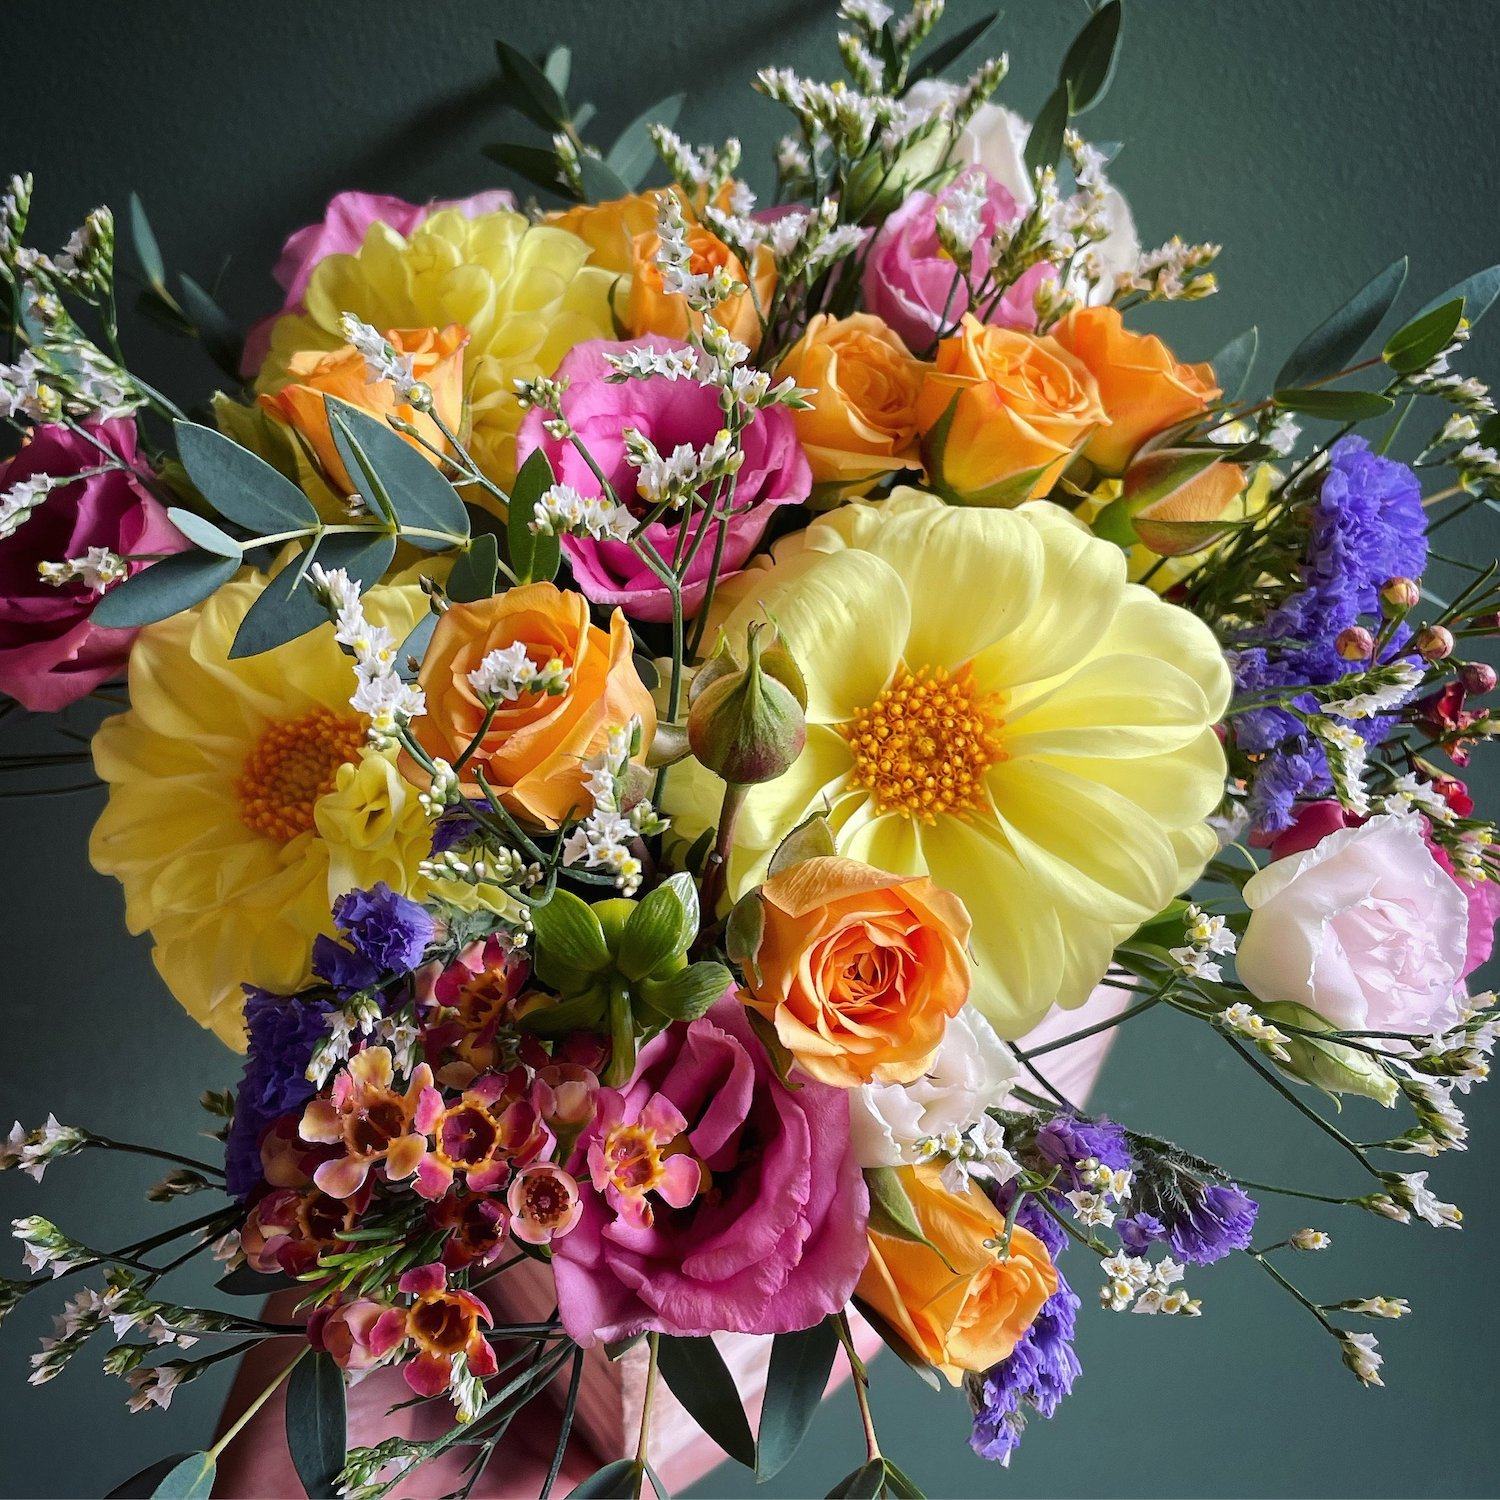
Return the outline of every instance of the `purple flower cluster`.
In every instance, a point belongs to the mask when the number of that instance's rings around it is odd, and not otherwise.
[[[970,1446],[982,1457],[1006,1464],[1023,1436],[1027,1419],[1034,1413],[1050,1419],[1082,1370],[1073,1349],[1079,1299],[1059,1272],[1057,1291],[1045,1302],[1033,1324],[1021,1338],[1010,1356],[980,1377],[970,1377],[969,1392],[975,1412]],[[1016,1221],[1042,1239],[1055,1263],[1066,1244],[1065,1232],[1030,1198],[1019,1210]]]
[[[434,934],[434,920],[422,906],[392,891],[385,882],[378,882],[372,889],[350,891],[336,900],[333,910],[335,922],[347,939],[347,945],[322,934],[316,940],[311,961],[315,973],[341,992],[348,993],[373,986],[385,976],[406,974],[419,965]]]
[[[1250,1245],[1259,1206],[1235,1184],[1214,1184],[1193,1190],[1175,1204],[1157,1203],[1159,1214],[1144,1211],[1118,1221],[1115,1227],[1125,1250],[1131,1254],[1145,1254],[1151,1244],[1165,1240],[1172,1254],[1181,1261],[1197,1265],[1210,1264]]]
[[[327,1033],[326,1016],[334,1008],[331,1001],[278,996],[247,985],[245,1011],[248,1035],[248,1053],[225,1146],[227,1190],[237,1198],[245,1198],[261,1182],[260,1139],[266,1125],[305,1104],[316,1090],[305,1074],[316,1043]]]
[[[1078,1170],[1081,1163],[1091,1159],[1112,1170],[1132,1170],[1134,1163],[1123,1129],[1111,1121],[1101,1118],[1092,1120],[1059,1115],[1050,1120],[1036,1132],[1035,1149],[1046,1162],[1060,1169],[1058,1185],[1062,1191],[1075,1190],[1087,1186]]]
[[[1426,524],[1419,481],[1407,466],[1370,451],[1367,440],[1349,435],[1330,449],[1328,470],[1309,514],[1309,533],[1300,573],[1301,587],[1281,602],[1232,658],[1237,687],[1243,693],[1329,684],[1364,667],[1341,659],[1334,644],[1341,631],[1379,613],[1379,587],[1392,576],[1420,577],[1427,559]],[[1269,752],[1257,771],[1249,804],[1253,824],[1271,833],[1290,825],[1295,797],[1329,790],[1327,759],[1296,716],[1274,705],[1237,716],[1234,729],[1240,749],[1253,753]],[[1390,730],[1392,719],[1361,721],[1358,732],[1377,744]],[[1403,628],[1388,645],[1381,657],[1388,662],[1403,655],[1407,637]],[[1316,701],[1304,696],[1297,705],[1311,711]]]

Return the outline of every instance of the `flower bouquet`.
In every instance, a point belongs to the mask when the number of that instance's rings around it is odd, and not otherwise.
[[[1316,1301],[1297,1286],[1296,1258],[1329,1246],[1323,1229],[1256,1239],[1257,1198],[1269,1192],[1445,1228],[1461,1217],[1399,1160],[1465,1146],[1461,1096],[1484,1077],[1497,1023],[1464,980],[1489,954],[1498,902],[1492,834],[1456,773],[1492,727],[1493,670],[1467,653],[1500,629],[1500,568],[1476,561],[1451,601],[1422,588],[1434,531],[1500,495],[1500,422],[1487,389],[1449,366],[1500,291],[1500,267],[1476,274],[1374,339],[1403,291],[1404,260],[1381,273],[1288,354],[1265,396],[1249,394],[1255,331],[1188,365],[1145,327],[1152,303],[1210,295],[1216,247],[1173,241],[1143,253],[1110,159],[1077,128],[1112,78],[1121,0],[1093,9],[1034,124],[993,105],[1005,59],[983,55],[993,22],[942,35],[939,1],[844,0],[837,84],[766,69],[756,84],[791,116],[767,200],[741,179],[739,143],[692,147],[673,131],[680,97],[650,107],[606,149],[591,142],[563,47],[538,62],[498,46],[507,99],[544,140],[489,149],[535,192],[418,204],[347,192],[285,245],[282,307],[243,338],[195,280],[171,277],[140,202],[128,215],[142,307],[216,355],[227,385],[190,416],[132,372],[118,340],[114,217],[99,208],[57,254],[27,243],[28,177],[0,196],[0,415],[16,438],[0,472],[0,687],[24,710],[56,713],[125,675],[129,702],[91,740],[108,799],[90,844],[176,999],[246,1059],[237,1088],[202,1094],[223,1159],[194,1160],[50,1119],[0,1141],[0,1164],[32,1174],[90,1148],[165,1158],[154,1201],[209,1195],[189,1220],[106,1251],[35,1215],[14,1222],[29,1275],[0,1282],[0,1314],[59,1278],[78,1278],[31,1378],[51,1380],[98,1333],[136,1411],[241,1352],[266,1373],[209,1447],[138,1474],[119,1493],[197,1496],[239,1485],[226,1454],[281,1445],[262,1408],[285,1404],[287,1459],[309,1496],[493,1492],[522,1433],[548,1432],[531,1493],[665,1494],[663,1428],[695,1429],[762,1479],[790,1463],[831,1380],[848,1371],[868,1451],[835,1495],[920,1494],[875,1433],[867,1359],[879,1345],[971,1403],[974,1450],[1003,1463],[1073,1387],[1076,1284],[1119,1312],[1196,1316],[1200,1266],[1241,1255],[1302,1307],[1362,1384],[1379,1385],[1381,1354],[1360,1321],[1403,1316],[1398,1297]],[[1079,1090],[1111,1029],[1151,1010],[1202,1028],[1353,1160],[1342,1192],[1255,1182],[1143,1127],[1086,1113]],[[1316,1090],[1396,1111],[1380,1140],[1356,1140],[1315,1107]],[[200,1251],[226,1263],[213,1308],[175,1300],[167,1276]],[[1410,464],[1389,454],[1405,423],[1421,436]]]

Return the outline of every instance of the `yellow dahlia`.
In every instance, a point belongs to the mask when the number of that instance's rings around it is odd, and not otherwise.
[[[565,229],[531,224],[524,215],[506,210],[470,217],[451,209],[430,216],[406,237],[380,222],[371,225],[358,252],[328,256],[314,269],[304,297],[306,312],[283,315],[272,329],[270,352],[255,383],[258,393],[273,393],[292,380],[295,356],[343,347],[338,318],[347,310],[380,330],[462,327],[470,334],[463,361],[472,424],[468,448],[487,475],[504,485],[515,475],[515,433],[521,417],[513,382],[553,373],[569,347],[587,339],[615,336],[609,298],[615,275],[590,263],[591,246]]]
[[[727,584],[730,640],[763,611],[773,615],[807,680],[806,750],[786,775],[752,789],[737,825],[728,883],[736,895],[761,879],[776,844],[806,815],[827,808],[840,853],[891,872],[927,876],[962,899],[973,917],[974,1002],[1007,1038],[1023,1036],[1053,1004],[1079,1005],[1104,973],[1114,946],[1198,876],[1216,843],[1204,820],[1222,796],[1226,764],[1213,726],[1226,708],[1231,683],[1219,647],[1200,620],[1126,580],[1124,555],[1050,503],[1033,503],[1014,510],[951,507],[908,488],[877,504],[857,503],[829,513],[781,545],[769,569],[749,571]],[[716,813],[717,783],[699,767],[673,770],[665,801],[680,833],[692,838]]]
[[[414,790],[396,772],[393,756],[365,745],[365,720],[348,706],[355,674],[326,627],[262,655],[230,661],[228,651],[238,625],[266,582],[260,574],[245,574],[200,606],[140,632],[128,663],[131,709],[102,723],[93,741],[95,768],[109,786],[109,800],[92,833],[90,852],[94,867],[122,882],[130,930],[152,932],[154,963],[175,997],[198,1020],[235,1048],[243,1047],[242,983],[285,993],[307,979],[314,936],[331,930],[330,905],[341,892],[381,881],[418,899],[432,888],[415,873],[430,846],[429,827]],[[365,596],[369,617],[403,639],[427,606],[418,586],[374,588]],[[459,904],[474,905],[474,888],[445,882],[440,893]]]

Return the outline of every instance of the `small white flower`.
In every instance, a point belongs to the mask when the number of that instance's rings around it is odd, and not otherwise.
[[[127,1409],[132,1413],[140,1413],[154,1406],[164,1410],[169,1407],[174,1391],[183,1379],[185,1368],[180,1362],[173,1361],[152,1367],[141,1367],[129,1372],[126,1378],[135,1393],[127,1401]]]
[[[1406,1299],[1398,1298],[1374,1297],[1340,1304],[1341,1310],[1381,1319],[1393,1320],[1410,1314],[1410,1306]]]
[[[1326,1250],[1331,1244],[1331,1237],[1323,1231],[1310,1228],[1302,1228],[1290,1236],[1289,1244],[1298,1251],[1309,1252]]]
[[[1086,1190],[1073,1190],[1064,1195],[1073,1208],[1080,1224],[1090,1227],[1107,1227],[1113,1223],[1115,1216],[1102,1195]]]
[[[1377,1351],[1377,1341],[1374,1335],[1363,1333],[1352,1333],[1340,1332],[1338,1336],[1343,1360],[1363,1386],[1383,1386],[1379,1371],[1384,1359]]]

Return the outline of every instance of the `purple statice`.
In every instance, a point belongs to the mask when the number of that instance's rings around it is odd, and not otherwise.
[[[969,1376],[968,1389],[974,1414],[970,1445],[979,1456],[1006,1464],[1021,1440],[1027,1420],[1033,1413],[1050,1419],[1082,1370],[1073,1349],[1079,1299],[1059,1272],[1057,1291],[1044,1303],[1031,1327],[1024,1333],[1009,1356],[981,1376]],[[1052,1246],[1063,1235],[1047,1213],[1028,1198],[1017,1215],[1017,1223],[1029,1229],[1047,1244],[1054,1260],[1062,1248]]]
[[[1187,1197],[1186,1210],[1166,1213],[1168,1243],[1174,1255],[1187,1263],[1201,1265],[1219,1260],[1235,1251],[1249,1248],[1258,1212],[1258,1204],[1234,1184],[1215,1184]]]
[[[431,856],[437,857],[459,846],[480,831],[480,823],[466,810],[471,804],[463,803],[446,811],[433,825],[431,837]]]
[[[1160,1241],[1168,1235],[1167,1227],[1160,1219],[1147,1212],[1141,1212],[1129,1217],[1121,1218],[1116,1221],[1115,1228],[1124,1250],[1131,1255],[1144,1255],[1151,1244]]]
[[[357,991],[372,988],[379,979],[381,971],[361,954],[331,936],[320,934],[315,938],[311,955],[312,972],[346,997]]]
[[[1069,1178],[1063,1191],[1087,1186],[1078,1170],[1081,1163],[1091,1159],[1112,1170],[1131,1170],[1135,1165],[1124,1130],[1113,1122],[1103,1118],[1091,1119],[1060,1114],[1036,1130],[1035,1149],[1045,1161],[1061,1169],[1059,1187],[1063,1187],[1062,1178]]]
[[[328,1000],[283,997],[246,985],[245,1015],[248,1035],[247,1056],[225,1145],[227,1190],[243,1200],[261,1182],[260,1139],[266,1125],[304,1105],[316,1091],[305,1075],[316,1043],[327,1033],[326,1017],[334,1007]]]
[[[435,925],[432,917],[420,904],[392,891],[384,881],[367,890],[353,890],[339,897],[333,907],[334,919],[354,950],[381,974],[403,975],[418,967],[434,934]]]

